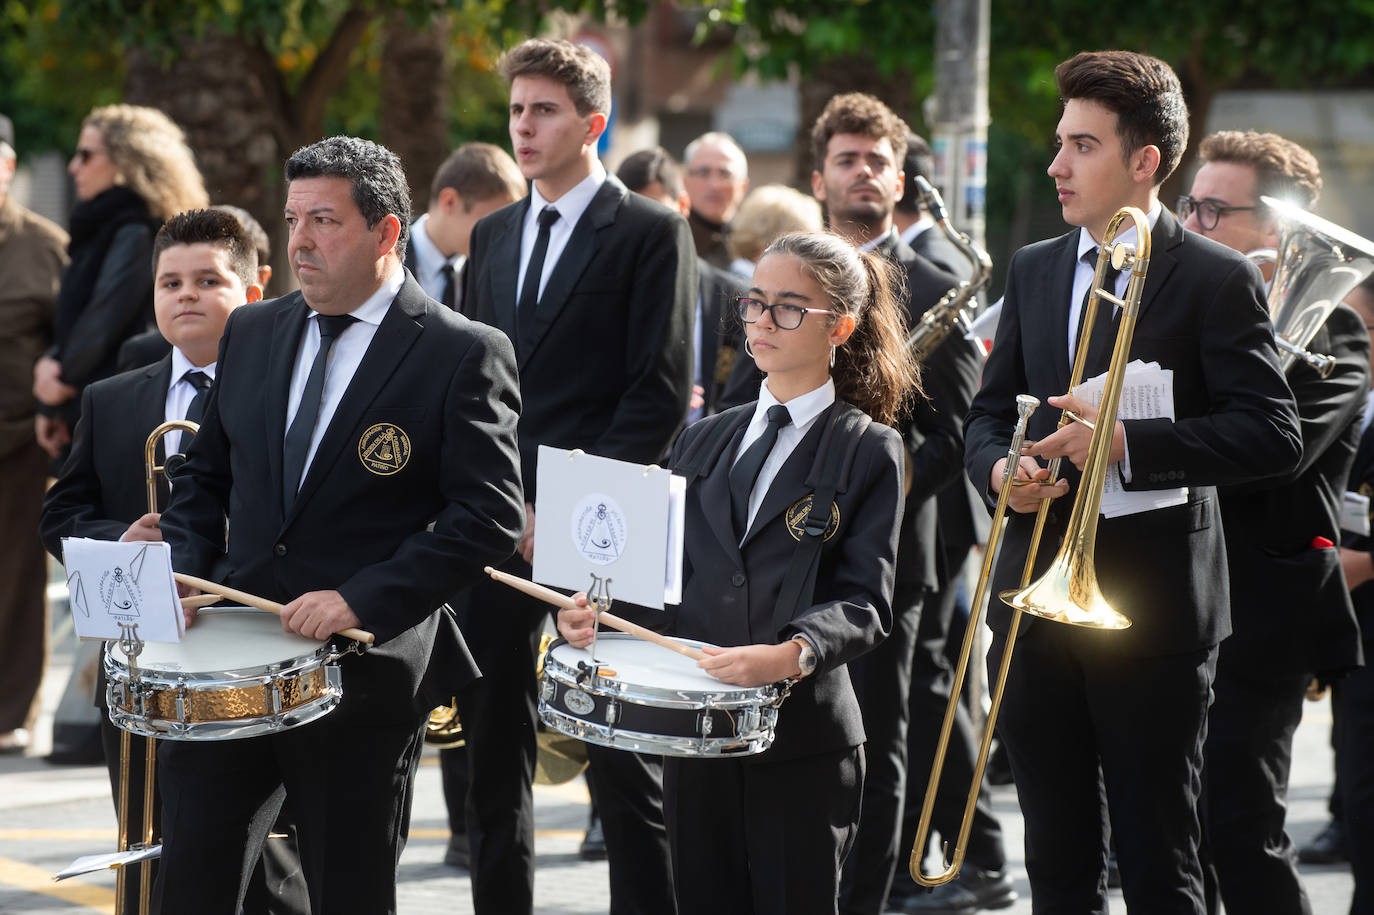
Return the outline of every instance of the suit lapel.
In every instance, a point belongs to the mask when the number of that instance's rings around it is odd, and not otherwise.
[[[762,531],[779,514],[814,488],[807,483],[817,453],[820,439],[828,427],[833,405],[821,413],[784,463],[770,484],[743,542],[745,545]]]
[[[422,331],[427,297],[412,276],[407,278],[376,331],[333,415],[310,464],[288,521],[295,516],[309,499],[342,451],[353,448],[352,432],[379,392],[389,380]]]
[[[1166,208],[1162,208],[1151,235],[1151,257],[1137,319],[1142,320],[1146,312],[1155,300],[1177,264],[1174,250],[1184,243],[1184,232],[1177,220]]]
[[[1057,390],[1067,391],[1071,368],[1068,349],[1069,319],[1074,276],[1076,269],[1079,231],[1075,229],[1063,236],[1057,244],[1051,248],[1049,269],[1041,273],[1046,307],[1040,314],[1031,314],[1022,309],[1021,324],[1024,335],[1030,327],[1040,326],[1031,334],[1050,333],[1049,350],[1052,354],[1059,382]],[[1037,347],[1026,346],[1026,353],[1044,352]]]
[[[283,458],[284,440],[286,433],[286,419],[292,374],[302,334],[305,328],[308,310],[300,293],[296,292],[280,301],[275,316],[274,331],[269,353],[265,383],[265,431],[270,479],[277,492],[282,491]]]
[[[729,470],[746,428],[753,415],[752,411],[744,410],[737,421],[737,425],[726,448],[722,451],[711,473],[701,481],[701,502],[708,525],[727,555],[742,565],[739,541],[732,526],[730,510]],[[723,505],[726,510],[718,510]]]
[[[521,364],[525,364],[535,351],[571,295],[577,283],[600,246],[599,230],[614,224],[616,213],[628,192],[615,176],[608,174],[606,180],[599,189],[575,226],[567,244],[562,252],[538,301],[533,329],[529,340],[520,340]]]
[[[492,242],[491,256],[492,266],[488,273],[493,314],[489,316],[476,315],[477,319],[491,322],[500,329],[513,341],[517,339],[516,298],[517,280],[519,273],[521,253],[522,229],[530,203],[527,195],[506,213],[504,225]]]

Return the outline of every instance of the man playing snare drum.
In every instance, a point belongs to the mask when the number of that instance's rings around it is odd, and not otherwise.
[[[337,136],[298,150],[286,163],[288,250],[301,290],[272,303],[244,306],[230,318],[219,353],[219,370],[203,422],[161,523],[176,569],[284,603],[283,628],[321,641],[349,626],[373,632],[377,645],[343,661],[343,699],[332,715],[271,736],[210,743],[166,742],[161,750],[164,850],[156,897],[161,912],[236,913],[243,886],[242,861],[252,860],[285,793],[293,800],[312,912],[394,913],[396,866],[408,826],[410,795],[427,710],[477,674],[449,618],[438,609],[445,598],[512,553],[522,532],[523,503],[515,435],[519,404],[513,351],[505,336],[431,301],[401,265],[411,216],[406,180],[396,156],[369,141]],[[448,641],[454,659],[433,691],[425,675],[437,639]]]

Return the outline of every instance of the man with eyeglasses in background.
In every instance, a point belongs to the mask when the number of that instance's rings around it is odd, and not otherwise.
[[[1295,847],[1283,828],[1293,735],[1301,718],[1305,691],[1313,677],[1326,683],[1361,664],[1359,635],[1338,549],[1342,500],[1359,439],[1370,380],[1369,341],[1362,318],[1347,305],[1339,305],[1309,344],[1309,351],[1334,355],[1336,367],[1325,377],[1300,360],[1285,372],[1300,412],[1303,458],[1292,472],[1260,483],[1219,488],[1229,571],[1233,633],[1220,645],[1204,752],[1203,788],[1198,807],[1203,829],[1202,855],[1208,911],[1264,912],[1276,915],[1310,915],[1312,909],[1297,873]],[[1260,196],[1287,200],[1310,211],[1317,199],[1322,183],[1316,159],[1303,147],[1272,133],[1225,131],[1206,136],[1199,148],[1202,164],[1187,195],[1179,198],[1178,213],[1185,227],[1243,253],[1278,246],[1280,222]]]
[[[745,195],[749,184],[746,155],[732,137],[722,132],[713,131],[702,135],[688,144],[684,152],[685,172],[684,183],[691,205],[688,219],[697,254],[713,266],[723,270],[729,269],[732,260],[728,248],[729,224]]]

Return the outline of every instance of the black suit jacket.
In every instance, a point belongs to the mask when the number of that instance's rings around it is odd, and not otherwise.
[[[938,226],[927,228],[908,243],[910,248],[940,269],[955,276],[959,281],[967,282],[973,278],[973,265],[957,246],[949,240]]]
[[[735,309],[735,301],[747,292],[748,285],[743,279],[728,271],[719,269],[699,257],[698,268],[700,277],[701,323],[697,330],[701,338],[700,354],[701,358],[700,373],[704,390],[705,414],[710,415],[721,410],[720,401],[742,342],[742,325]]]
[[[609,174],[574,228],[538,303],[532,336],[517,343],[523,411],[520,420],[519,444],[527,499],[534,502],[537,448],[542,444],[645,464],[661,459],[685,417],[692,383],[692,338],[698,278],[690,231],[681,216],[642,196],[630,193],[615,176]],[[461,312],[500,329],[517,342],[516,298],[522,228],[531,200],[527,197],[481,219],[474,228]]]
[[[1315,537],[1337,545],[1340,541],[1340,508],[1353,463],[1370,382],[1368,333],[1360,316],[1343,304],[1333,312],[1309,345],[1310,351],[1332,354],[1338,362],[1326,379],[1300,360],[1287,373],[1300,415],[1304,456],[1296,469],[1282,478],[1220,490],[1225,527],[1234,632],[1222,649],[1231,660],[1252,664],[1251,669],[1279,674],[1317,672],[1330,675],[1361,664],[1359,634],[1336,547],[1314,548]]]
[[[1374,423],[1361,434],[1349,477],[1346,486],[1348,490],[1360,493],[1370,499],[1370,519],[1374,524]],[[1374,580],[1357,587],[1350,593],[1360,627],[1362,641],[1367,649],[1374,649]],[[1342,540],[1342,547],[1368,552],[1374,559],[1374,537],[1344,532]]]
[[[131,524],[148,511],[145,480],[144,448],[148,434],[165,419],[166,398],[171,378],[171,354],[155,363],[93,383],[82,392],[81,417],[74,431],[71,453],[58,478],[45,497],[39,532],[51,556],[62,562],[61,538],[74,536],[116,541]],[[160,504],[165,504],[167,485],[159,475]]]
[[[161,522],[176,568],[283,603],[311,590],[338,590],[379,644],[364,655],[343,661],[345,698],[385,721],[405,720],[434,697],[417,697],[441,620],[438,609],[448,595],[482,577],[482,566],[502,562],[517,544],[524,523],[515,434],[520,403],[513,354],[506,338],[429,300],[412,277],[407,275],[362,360],[318,447],[290,513],[283,516],[281,477],[289,384],[308,310],[300,293],[234,310],[222,336],[217,373],[203,423]],[[380,424],[405,434],[410,452],[398,470],[383,474],[363,463],[362,451]],[[468,658],[445,685],[454,689],[478,674]],[[226,549],[224,516],[230,523]]]
[[[902,445],[897,432],[875,422],[865,431],[835,499],[840,521],[833,536],[823,542],[812,605],[778,629],[772,615],[797,542],[786,524],[787,509],[816,490],[815,459],[833,407],[820,415],[774,478],[741,546],[731,524],[728,472],[753,410],[743,407],[696,423],[685,431],[674,450],[674,460],[681,457],[697,436],[707,434],[719,422],[734,429],[713,468],[688,487],[685,520],[683,599],[672,622],[677,635],[727,646],[778,643],[802,633],[816,646],[818,665],[815,673],[795,686],[781,709],[774,745],[759,759],[769,762],[858,745],[864,741],[862,718],[845,663],[874,647],[891,629],[896,552],[902,501]]]
[[[1287,474],[1301,457],[1301,434],[1291,393],[1280,371],[1262,281],[1256,268],[1234,251],[1186,230],[1165,209],[1152,232],[1153,249],[1130,355],[1172,370],[1176,421],[1155,419],[1124,422],[1134,491],[1189,487],[1187,504],[1099,521],[1095,565],[1106,600],[1134,621],[1129,630],[1100,634],[1105,647],[1144,656],[1182,652],[1215,644],[1231,632],[1225,548],[1215,486]],[[997,335],[966,425],[966,466],[974,486],[987,494],[993,465],[1006,454],[1016,417],[1015,396],[1024,391],[1044,400],[1069,389],[1068,322],[1078,229],[1022,249],[1012,259]],[[1010,513],[1005,544],[994,575],[994,592],[1018,585],[1035,515]],[[1072,490],[1052,507],[1036,568],[1047,567],[1063,534],[1080,475],[1066,460],[1062,465]],[[1032,417],[1027,438],[1034,441],[1054,432],[1060,413],[1045,404]],[[1011,612],[1000,600],[990,601],[989,623],[1005,634]]]

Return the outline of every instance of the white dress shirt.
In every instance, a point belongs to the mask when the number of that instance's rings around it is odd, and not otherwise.
[[[194,366],[179,348],[172,347],[171,375],[165,401],[164,421],[182,420],[197,392],[196,387],[184,377],[189,371],[202,371],[213,381],[215,377],[216,362],[203,367]],[[163,439],[164,454],[168,455],[182,453],[181,442],[182,432],[178,429],[166,434]]]
[[[1099,246],[1086,228],[1080,228],[1078,251],[1071,294],[1068,327],[1069,359],[1071,366],[1075,357],[1080,317],[1086,296],[1095,272],[1096,258],[1085,259],[1084,254]],[[1113,292],[1119,297],[1123,297],[1132,271],[1124,269],[1117,274]],[[1123,435],[1126,455],[1120,463],[1121,476],[1127,483],[1132,480],[1128,439]],[[1162,208],[1157,198],[1147,214],[1148,227],[1153,232]],[[1134,243],[1136,239],[1135,223],[1129,223],[1128,228],[1116,236],[1116,242]],[[1099,307],[1097,320],[1105,320],[1108,314],[1102,306],[1111,304],[1114,313],[1118,307],[1111,303],[1103,302]]]
[[[305,478],[321,440],[378,327],[404,282],[404,271],[398,267],[364,303],[350,313],[356,320],[336,339],[328,358],[319,412],[300,480]],[[320,335],[316,312],[312,310],[308,315],[293,369],[289,391],[286,425],[283,431],[283,441],[297,413],[313,362],[320,347]]]
[[[549,241],[544,260],[536,302],[541,298],[549,278],[571,237],[572,231],[606,179],[608,174],[600,161],[594,161],[592,173],[555,201],[547,201],[539,191],[536,181],[531,183],[530,204],[523,226],[520,260],[515,302],[520,303],[526,273],[538,235],[538,217],[546,206],[552,205],[558,212],[560,218],[550,226]]]
[[[936,222],[930,215],[922,215],[918,220],[907,227],[907,229],[900,233],[900,240],[910,246],[911,246],[916,238],[924,232],[936,226]]]
[[[833,379],[828,378],[824,384],[785,403],[792,421],[780,429],[775,444],[763,464],[750,496],[745,533],[752,527],[756,515],[772,482],[790,455],[818,418],[837,399]],[[761,384],[756,408],[733,460],[731,466],[762,436],[768,424],[767,413],[769,408],[780,403],[772,394],[765,379]]]
[[[409,242],[415,254],[416,273],[415,277],[429,297],[442,303],[444,288],[448,279],[444,267],[451,264],[456,274],[465,259],[461,254],[448,258],[439,250],[427,233],[428,212],[415,222],[410,231]],[[455,307],[459,304],[458,299],[462,291],[455,286]]]

